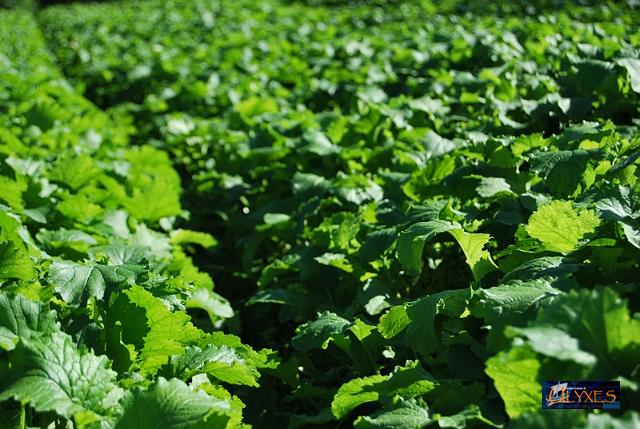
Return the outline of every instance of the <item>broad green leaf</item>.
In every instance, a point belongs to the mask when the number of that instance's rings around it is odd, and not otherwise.
[[[459,226],[447,221],[436,220],[425,222],[420,222],[412,225],[407,229],[401,232],[397,239],[397,250],[398,260],[407,271],[413,275],[419,275],[422,270],[422,255],[425,243],[440,233],[455,229],[459,229]]]
[[[640,415],[637,411],[629,410],[622,416],[618,418],[608,414],[597,414],[591,413],[587,415],[586,427],[596,429],[606,429],[610,428],[619,429],[630,429],[637,428],[640,424]]]
[[[294,348],[300,351],[305,352],[319,348],[326,348],[333,335],[343,333],[351,324],[349,321],[333,313],[326,312],[319,315],[319,317],[315,320],[304,324],[298,328],[296,335],[291,341]]]
[[[4,176],[0,176],[0,201],[6,202],[10,207],[18,212],[24,211],[23,193],[26,191],[26,183],[20,180],[16,181]]]
[[[177,379],[167,380],[161,377],[146,390],[138,388],[126,396],[123,402],[124,411],[115,424],[114,429],[138,429],[147,428],[180,429],[204,429],[232,427],[233,422],[237,419],[239,411],[234,409],[230,401],[218,399],[208,395],[202,391],[193,391],[183,382]]]
[[[563,361],[572,361],[585,366],[589,366],[596,363],[596,356],[581,350],[578,340],[572,337],[565,332],[552,326],[533,326],[522,328],[508,328],[508,332],[526,338],[526,343],[536,352]]]
[[[518,429],[555,428],[557,428],[590,427],[586,425],[586,417],[593,414],[581,413],[576,413],[569,409],[566,410],[558,409],[551,413],[539,411],[535,413],[530,413],[522,415],[510,422],[509,428]]]
[[[197,244],[205,248],[211,248],[217,246],[217,241],[214,237],[209,234],[203,232],[187,230],[183,229],[179,229],[171,232],[171,242],[174,244]]]
[[[173,374],[178,375],[183,374],[185,378],[189,378],[198,373],[206,373],[225,383],[258,387],[257,381],[260,375],[252,361],[248,361],[235,349],[223,344],[219,346],[212,344],[208,344],[202,349],[197,346],[187,346],[181,355],[172,356],[170,360],[170,364]]]
[[[485,177],[481,179],[480,183],[476,189],[477,194],[484,198],[490,198],[499,194],[512,194],[511,188],[508,182],[504,178],[496,177]]]
[[[425,427],[432,423],[432,419],[428,410],[416,404],[406,400],[401,406],[387,411],[383,411],[372,415],[359,417],[354,423],[354,428],[359,429],[420,429]]]
[[[254,96],[246,99],[235,105],[235,110],[248,120],[264,113],[278,113],[278,105],[275,99],[267,98],[262,98]]]
[[[6,350],[11,350],[15,348],[15,344],[18,340],[18,336],[14,334],[11,330],[3,326],[0,326],[0,348]]]
[[[475,233],[468,233],[460,229],[461,230],[452,230],[448,231],[456,240],[462,249],[466,257],[466,261],[472,271],[475,280],[479,281],[488,273],[498,268],[493,261],[489,252],[483,248],[489,242],[491,238],[489,234]]]
[[[456,146],[454,142],[442,137],[432,130],[428,130],[422,139],[420,143],[423,145],[426,152],[430,157],[438,157],[450,152],[454,150]]]
[[[147,260],[151,259],[151,251],[147,246],[135,245],[130,245],[120,242],[114,242],[108,245],[92,247],[89,251],[90,256],[94,259],[103,259],[105,256],[111,266],[119,266],[130,267],[142,263],[145,259]]]
[[[397,395],[407,398],[417,397],[433,390],[437,385],[436,380],[419,365],[416,361],[404,367],[398,367],[392,374],[384,376],[380,375],[375,375],[351,380],[340,387],[334,397],[331,406],[333,415],[338,419],[345,417],[348,413],[359,405],[372,402],[391,403],[391,399]]]
[[[542,365],[533,351],[525,347],[514,347],[508,351],[499,353],[486,361],[486,373],[494,380],[494,384],[505,404],[506,411],[510,418],[515,418],[526,413],[539,411],[541,404],[541,385],[538,379],[538,374]]]
[[[28,249],[19,233],[20,224],[14,219],[4,212],[0,210],[0,280],[9,279],[30,280],[35,276],[34,264],[29,255]]]
[[[49,176],[52,180],[66,184],[72,189],[76,190],[82,187],[95,177],[101,173],[100,169],[89,155],[71,155],[60,159],[56,163]]]
[[[558,428],[570,428],[579,427],[599,429],[636,429],[640,424],[640,414],[636,412],[626,412],[622,417],[614,417],[607,413],[593,414],[595,413],[575,413],[574,410],[564,410],[558,409],[551,413],[543,412],[531,413],[521,416],[510,423],[508,428],[519,429]]]
[[[56,316],[54,311],[50,311],[45,305],[40,302],[30,301],[20,294],[12,296],[4,292],[0,294],[0,337],[2,337],[0,346],[7,350],[11,350],[15,347],[15,343],[21,338],[29,338],[35,332],[49,333],[56,329]]]
[[[561,291],[552,287],[547,280],[539,279],[538,280],[522,281],[517,280],[509,282],[505,284],[486,289],[480,289],[475,292],[471,313],[476,316],[485,318],[487,322],[492,323],[501,318],[516,314],[521,314],[528,310],[553,297],[561,294]]]
[[[164,217],[180,215],[181,209],[178,191],[170,180],[158,176],[150,177],[145,177],[136,184],[131,196],[122,195],[118,198],[120,202],[132,216],[138,219],[156,222]]]
[[[10,240],[8,241],[0,242],[0,280],[8,279],[31,280],[34,276],[34,265],[29,257],[26,249],[22,242]]]
[[[341,254],[327,252],[322,255],[315,258],[314,259],[321,264],[334,267],[349,273],[353,271],[353,268],[349,262],[345,255]]]
[[[532,214],[526,227],[528,234],[532,237],[541,241],[545,246],[549,250],[565,254],[570,253],[577,248],[586,235],[595,231],[600,222],[600,220],[594,211],[585,209],[575,209],[570,201],[554,201],[541,207]]]
[[[397,241],[397,251],[398,259],[405,269],[412,275],[419,275],[422,270],[422,254],[425,244],[436,235],[443,232],[449,232],[456,240],[465,254],[467,262],[476,280],[480,280],[484,275],[496,268],[488,251],[482,249],[490,239],[489,234],[471,233],[464,232],[459,225],[447,221],[437,220],[415,223],[399,234]]]
[[[438,314],[445,314],[450,317],[458,317],[465,311],[467,303],[471,297],[471,289],[461,289],[441,292],[409,303],[393,307],[380,318],[378,329],[384,338],[391,339],[404,332],[403,340],[414,350],[426,356],[437,348],[440,343],[435,324],[435,319]]]
[[[132,344],[139,350],[138,363],[140,370],[143,374],[152,374],[169,361],[170,356],[181,354],[186,346],[195,344],[203,337],[203,333],[193,326],[188,315],[180,311],[172,311],[160,300],[140,286],[135,285],[130,289],[123,291],[109,311],[107,322],[107,330],[115,329],[119,324],[123,328],[123,344]]]
[[[70,248],[76,251],[84,253],[87,252],[89,247],[97,244],[96,239],[90,235],[80,230],[69,230],[62,228],[61,229],[49,231],[47,230],[41,230],[36,236],[39,242],[44,244],[49,249],[53,249]]]
[[[329,156],[339,152],[339,147],[334,145],[325,134],[318,130],[310,129],[304,132],[303,138],[304,146],[301,147],[301,152],[309,152],[321,156]]]
[[[123,210],[115,210],[111,211],[106,211],[104,215],[103,224],[108,233],[118,237],[124,238],[128,238],[130,234],[129,226],[127,221],[128,219],[128,214]]]
[[[603,219],[617,221],[622,228],[629,242],[635,247],[640,248],[640,222],[637,220],[640,219],[640,205],[635,193],[632,189],[625,187],[619,187],[614,195],[608,198],[601,200],[596,203],[596,208],[598,212]]]
[[[603,219],[616,221],[621,220],[631,220],[640,216],[639,203],[636,193],[631,189],[627,187],[618,187],[612,195],[597,202],[596,205],[596,210]]]
[[[153,256],[157,259],[166,259],[171,257],[171,241],[166,235],[153,230],[154,229],[149,228],[144,224],[139,224],[136,228],[135,232],[131,237],[131,242],[133,242],[135,246],[140,246],[147,247]]]
[[[64,196],[62,201],[57,204],[56,208],[58,212],[67,218],[71,219],[75,222],[87,225],[102,217],[104,210],[101,206],[94,201],[95,196],[87,193],[72,194],[74,195],[69,194]]]
[[[38,412],[51,411],[68,418],[79,412],[89,411],[106,416],[110,414],[122,392],[115,386],[116,373],[109,369],[108,360],[105,356],[95,356],[92,352],[78,350],[71,337],[61,332],[54,332],[47,335],[41,334],[33,335],[29,338],[22,338],[10,356],[12,365],[3,378],[4,388],[0,394],[0,401],[11,398],[27,403]]]
[[[487,427],[502,427],[499,425],[494,423],[483,416],[479,407],[475,404],[470,404],[466,408],[460,412],[454,415],[449,416],[445,416],[438,418],[438,427],[443,428],[464,429],[467,427],[474,425],[483,425]]]
[[[562,198],[573,195],[579,188],[581,183],[587,182],[585,174],[588,168],[588,162],[594,154],[584,150],[577,150],[573,151],[565,151],[539,152],[532,155],[530,161],[534,170],[538,172],[545,179],[545,183],[555,197]]]
[[[144,267],[139,265],[124,265],[114,266],[90,263],[85,265],[70,261],[57,261],[52,264],[49,270],[49,280],[54,286],[56,290],[66,302],[76,305],[86,303],[89,298],[102,299],[106,291],[122,285],[132,284],[138,276],[144,271]]]
[[[186,308],[198,308],[207,312],[212,323],[216,323],[217,320],[230,318],[234,316],[234,312],[228,300],[209,289],[204,287],[197,287],[190,295],[186,302]]]
[[[573,291],[554,300],[552,304],[539,313],[534,325],[552,326],[563,331],[580,342],[581,349],[596,356],[612,375],[624,374],[629,375],[634,371],[635,364],[640,358],[640,320],[630,314],[626,301],[619,298],[614,291],[609,288],[598,288],[593,290]]]
[[[378,201],[382,199],[384,195],[384,192],[381,186],[371,179],[362,174],[355,174],[351,175],[343,175],[333,181],[333,190],[337,195],[346,201],[357,205],[361,205],[369,201]]]
[[[545,256],[528,261],[520,265],[505,275],[502,280],[503,284],[512,280],[518,280],[525,281],[537,279],[543,277],[561,277],[578,271],[584,266],[568,258],[560,257]]]
[[[631,87],[636,93],[640,93],[640,59],[634,58],[623,58],[617,60],[617,63],[624,67],[626,69],[629,76]]]

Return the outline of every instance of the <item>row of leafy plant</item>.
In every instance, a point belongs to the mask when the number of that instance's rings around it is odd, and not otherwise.
[[[220,243],[195,249],[196,265],[216,279],[217,289],[232,302],[207,325],[238,334],[246,343],[278,350],[280,365],[263,352],[249,365],[262,370],[259,389],[231,389],[246,403],[245,420],[257,427],[338,427],[428,427],[547,426],[636,427],[640,416],[631,412],[639,398],[640,320],[637,278],[639,273],[638,124],[640,77],[638,11],[614,2],[531,16],[444,15],[430,2],[402,2],[388,9],[373,5],[310,7],[293,3],[183,0],[49,8],[38,16],[60,67],[75,88],[104,109],[136,141],[169,152],[185,184],[182,199],[190,214],[188,228],[213,234]],[[623,388],[621,413],[539,413],[541,379],[620,379]],[[211,281],[191,268],[173,281],[186,284],[176,296],[173,282],[141,284],[174,307],[196,288],[210,289]],[[211,361],[201,342],[170,360]],[[175,212],[142,221],[172,236]],[[143,211],[166,193],[144,192]],[[104,313],[92,312],[97,328],[110,333]],[[197,372],[183,370],[181,378],[199,387]],[[49,276],[58,300],[64,299],[56,278]],[[84,319],[71,311],[67,319],[85,327]],[[116,368],[122,362],[106,349]]]
[[[211,277],[195,267],[189,254],[194,246],[211,247],[217,244],[211,235],[177,227],[179,219],[189,216],[180,205],[181,182],[166,153],[147,144],[132,144],[132,128],[103,112],[74,91],[55,67],[34,18],[27,12],[1,11],[0,16],[0,296],[0,392],[2,428],[57,427],[96,428],[208,427],[237,427],[241,424],[243,403],[223,386],[257,386],[258,368],[274,367],[269,351],[258,352],[218,330],[224,320],[234,316],[228,302],[214,292]]]

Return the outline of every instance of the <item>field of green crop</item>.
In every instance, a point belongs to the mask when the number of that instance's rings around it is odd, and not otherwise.
[[[640,425],[640,7],[637,1],[319,0],[132,0],[70,3],[27,0],[0,0],[0,429],[284,429],[555,428],[638,429]],[[622,389],[620,410],[541,410],[542,380],[618,380]]]

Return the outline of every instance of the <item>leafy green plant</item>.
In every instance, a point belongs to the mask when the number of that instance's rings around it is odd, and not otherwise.
[[[386,7],[365,2],[325,5],[275,1],[150,0],[141,2],[54,6],[37,13],[42,35],[28,12],[1,12],[2,33],[0,96],[0,353],[2,412],[13,426],[136,427],[378,427],[637,427],[640,417],[634,407],[638,400],[640,215],[638,165],[640,161],[638,9],[617,1],[562,8],[560,2],[513,3],[510,7],[479,10],[462,2],[402,2]],[[557,379],[620,380],[623,409],[600,413],[540,413],[541,381]]]

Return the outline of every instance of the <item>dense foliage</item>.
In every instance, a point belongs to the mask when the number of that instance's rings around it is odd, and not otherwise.
[[[407,428],[438,427],[638,427],[640,423],[640,207],[638,169],[640,154],[640,12],[630,3],[597,3],[557,9],[561,2],[510,2],[510,7],[475,8],[473,2],[340,2],[149,0],[118,3],[52,6],[35,13],[0,10],[0,400],[4,419],[13,427],[140,428],[306,427]],[[621,380],[622,410],[604,413],[540,412],[540,381],[552,379]]]

